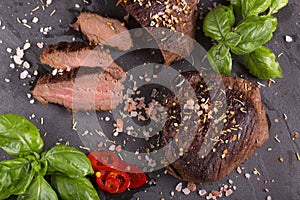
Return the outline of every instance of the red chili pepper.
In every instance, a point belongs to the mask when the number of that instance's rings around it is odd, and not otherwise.
[[[147,179],[146,175],[145,174],[142,170],[135,166],[124,161],[121,161],[120,159],[119,163],[118,170],[125,171],[128,175],[130,179],[130,183],[129,188],[133,189],[138,188],[145,184]]]
[[[106,166],[102,166],[97,169],[100,170],[96,172],[96,180],[99,187],[104,190],[110,193],[121,193],[123,192],[129,187],[130,183],[130,179],[127,173],[110,168]]]
[[[99,171],[98,168],[102,166],[107,166],[112,168],[116,168],[118,165],[119,160],[118,158],[113,152],[109,151],[94,151],[89,154],[88,153],[88,157],[91,163],[93,168],[95,171]]]

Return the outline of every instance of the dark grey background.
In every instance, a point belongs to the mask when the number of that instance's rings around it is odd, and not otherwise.
[[[261,88],[262,97],[270,124],[270,140],[241,166],[245,168],[241,175],[235,171],[220,181],[210,184],[199,184],[196,191],[187,196],[181,193],[175,192],[173,199],[201,199],[198,194],[198,189],[205,189],[209,191],[213,189],[218,190],[222,184],[228,184],[228,180],[232,179],[237,189],[228,199],[265,199],[269,194],[274,199],[281,200],[285,199],[294,200],[300,199],[300,163],[294,153],[299,150],[300,139],[292,141],[292,137],[296,131],[300,131],[299,115],[300,105],[300,72],[299,59],[300,45],[299,41],[300,25],[300,11],[299,0],[290,0],[289,5],[277,14],[279,24],[272,40],[267,46],[271,48],[277,56],[282,53],[279,59],[283,72],[284,79],[276,79],[276,83],[269,88]],[[41,8],[42,3],[38,0],[14,0],[8,1],[0,0],[0,19],[2,23],[0,27],[0,40],[4,43],[0,43],[0,113],[16,113],[28,117],[35,113],[35,118],[30,120],[37,125],[42,135],[46,132],[45,143],[45,150],[49,148],[59,141],[63,144],[68,140],[72,146],[78,147],[82,144],[76,132],[72,130],[72,115],[61,106],[53,105],[43,106],[36,102],[31,106],[26,94],[31,92],[35,78],[20,80],[19,75],[22,70],[19,66],[14,69],[8,67],[12,63],[11,54],[6,51],[8,47],[14,50],[18,47],[22,47],[26,39],[30,40],[32,47],[25,53],[25,60],[29,61],[32,66],[28,71],[32,72],[37,69],[42,73],[50,69],[39,64],[39,55],[42,50],[37,48],[36,43],[42,41],[47,44],[56,43],[60,41],[72,41],[73,36],[77,40],[82,40],[81,35],[71,30],[68,25],[72,22],[82,9],[93,11],[123,20],[126,13],[122,8],[114,6],[116,1],[102,0],[93,0],[90,5],[84,4],[82,0],[56,0],[43,12]],[[170,193],[180,181],[163,173],[164,169],[156,172],[148,174],[149,180],[153,178],[156,182],[156,186],[148,186],[119,195],[109,195],[98,190],[102,199],[170,199]],[[256,82],[257,80],[247,74],[247,71],[242,69],[243,63],[241,58],[234,58],[234,75],[247,77]],[[197,41],[206,48],[210,48],[210,40],[204,37],[201,31],[197,31]],[[29,29],[16,21],[17,16],[21,19],[25,18],[33,28]],[[40,27],[49,27],[53,27],[47,36],[39,32]],[[138,27],[131,17],[127,28]],[[204,13],[212,3],[212,2],[203,1]],[[284,35],[290,35],[293,39],[292,43],[285,42]],[[36,24],[32,24],[31,20],[36,15],[40,21]],[[2,150],[0,160],[9,158]],[[31,15],[31,10],[39,5],[40,9]],[[45,125],[38,124],[38,120],[43,116]],[[254,168],[257,168],[261,175],[252,174]],[[248,181],[243,175],[250,172],[251,177]],[[273,136],[277,134],[281,142],[277,143]],[[281,164],[278,159],[281,155],[285,160]],[[56,13],[50,18],[49,14],[55,9]],[[5,83],[5,78],[10,78],[10,83]],[[75,8],[75,4],[79,4],[81,8]],[[269,189],[270,193],[264,192],[265,188]],[[274,123],[274,119],[279,119],[278,123]],[[201,19],[197,24],[201,27]],[[267,148],[272,148],[272,151],[267,151]],[[282,115],[286,113],[287,119]],[[261,83],[267,84],[266,80]],[[156,59],[160,61],[161,57]]]

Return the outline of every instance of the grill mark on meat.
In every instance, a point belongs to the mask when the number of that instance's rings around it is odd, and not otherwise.
[[[87,12],[81,12],[77,19],[76,23],[69,25],[74,29],[83,33],[88,39],[92,44],[101,45],[105,45],[125,51],[129,50],[133,45],[132,40],[130,34],[128,30],[119,20],[115,19],[107,18],[95,13]]]
[[[124,7],[126,11],[132,15],[153,37],[156,41],[161,51],[164,58],[165,62],[164,64],[169,65],[175,62],[184,59],[181,57],[188,57],[191,53],[193,49],[193,44],[191,40],[187,40],[184,36],[183,38],[181,34],[194,38],[197,18],[196,14],[197,4],[197,0],[186,0],[184,4],[180,1],[174,0],[170,0],[167,8],[163,0],[136,1],[130,0],[123,1],[119,0],[118,4],[120,4]],[[178,19],[177,24],[175,21],[168,25],[168,20],[164,20],[160,21],[155,19],[150,19],[153,17],[163,12],[162,20],[165,17],[169,19]],[[171,30],[164,33],[152,27],[158,27],[165,28]],[[182,56],[178,55],[173,52],[166,51],[168,50],[172,51],[172,50],[176,49],[176,52],[180,53]],[[153,24],[154,21],[157,24]]]
[[[222,178],[231,172],[235,168],[251,156],[257,148],[263,145],[269,137],[268,126],[264,109],[261,102],[260,92],[257,86],[249,81],[244,79],[226,76],[222,76],[226,95],[226,122],[223,118],[219,123],[224,124],[223,131],[226,130],[225,132],[217,131],[219,139],[214,144],[214,150],[208,149],[208,154],[202,156],[198,154],[203,147],[206,148],[205,139],[210,137],[209,130],[217,119],[209,119],[204,122],[203,119],[205,112],[197,118],[202,121],[196,127],[198,131],[191,144],[180,158],[167,167],[169,173],[176,177],[187,181],[191,181],[196,183],[205,182],[213,182]],[[181,123],[180,115],[180,108],[174,95],[169,95],[167,105],[169,118],[165,124],[162,136],[166,144],[169,144],[172,140],[178,150],[184,143],[183,141],[174,142],[178,129],[173,126],[173,122]],[[201,103],[200,98],[209,98],[209,93],[205,91],[208,87],[203,79],[200,77],[199,72],[187,72],[182,74],[196,91],[199,105]],[[173,149],[169,149],[165,152],[167,161],[171,153],[178,153]],[[190,140],[190,133],[194,130],[188,129],[184,134],[186,140]],[[211,82],[218,81],[217,76],[212,75],[209,80]],[[232,139],[235,134],[237,138],[234,140]],[[222,159],[225,149],[227,152]],[[249,85],[246,90],[245,84]],[[180,90],[186,91],[185,87]],[[199,87],[203,84],[203,88]],[[195,126],[190,127],[195,129]],[[235,131],[234,127],[237,127]]]
[[[115,79],[120,79],[124,78],[125,74],[122,68],[117,65],[113,60],[110,54],[99,46],[95,47],[96,46],[90,46],[83,42],[70,42],[72,43],[64,42],[59,42],[61,43],[46,46],[46,47],[40,56],[40,60],[42,64],[46,64],[52,67],[57,69],[68,70],[77,68],[81,66],[90,67],[92,68],[99,67],[110,73]]]
[[[32,93],[33,95],[40,103],[45,104],[52,103],[59,104],[65,106],[69,110],[74,112],[81,111],[90,111],[94,110],[109,111],[115,109],[119,104],[122,100],[123,94],[122,92],[124,88],[122,80],[118,80],[112,77],[110,73],[106,72],[79,74],[78,69],[75,69],[60,75],[53,76],[52,74],[47,74],[39,78],[35,87]]]

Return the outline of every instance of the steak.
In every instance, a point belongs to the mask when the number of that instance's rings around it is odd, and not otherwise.
[[[196,183],[207,182],[213,182],[223,178],[227,175],[235,168],[250,157],[258,147],[260,147],[268,140],[269,136],[268,125],[265,112],[261,101],[260,90],[256,85],[247,80],[235,77],[216,75],[212,75],[206,78],[206,82],[199,72],[194,71],[182,73],[192,88],[190,91],[185,87],[180,88],[177,96],[173,95],[168,95],[165,102],[167,107],[168,117],[162,132],[162,137],[165,145],[169,144],[165,151],[165,158],[167,162],[171,163],[167,168],[168,172],[172,175],[180,179]],[[195,114],[185,113],[179,105],[179,98],[187,99],[187,103],[182,107],[191,106]],[[196,97],[196,103],[188,99],[193,92]]]
[[[40,60],[42,64],[46,64],[54,68],[64,70],[70,70],[82,66],[96,68],[94,67],[99,67],[108,72],[116,79],[120,79],[126,75],[122,68],[117,65],[113,60],[109,52],[105,50],[99,46],[94,47],[87,44],[83,42],[70,42],[72,43],[65,42],[61,42],[53,45],[46,46],[46,47],[40,56]]]
[[[133,45],[131,37],[129,32],[122,22],[116,19],[107,18],[95,13],[87,12],[81,12],[77,19],[76,23],[71,24],[71,27],[78,31],[81,31],[88,39],[92,44],[99,45],[105,45],[121,50],[126,51],[130,49]]]
[[[194,38],[196,25],[196,18],[197,0],[168,0],[170,1],[160,0],[139,1],[133,0],[119,0],[118,3],[122,5],[128,13],[132,15],[153,37],[161,50],[166,65],[169,65],[176,61],[183,59],[183,57],[189,56],[193,49],[193,42],[182,35],[186,35],[189,38]]]
[[[59,104],[64,106],[69,110],[74,112],[81,111],[91,111],[95,110],[108,111],[115,109],[122,100],[122,92],[123,88],[122,80],[118,80],[114,78],[111,74],[106,71],[89,73],[81,72],[85,69],[81,69],[79,74],[79,69],[75,69],[67,72],[65,72],[61,75],[57,75],[47,74],[39,78],[35,87],[32,93],[35,98],[42,104],[53,103]]]

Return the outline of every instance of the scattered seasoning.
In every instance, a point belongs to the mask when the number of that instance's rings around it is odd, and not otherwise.
[[[297,152],[295,153],[298,161],[300,161],[300,157],[299,152]]]
[[[241,167],[238,166],[237,169],[237,171],[240,175],[242,172],[242,171]]]
[[[266,87],[267,86],[261,83],[262,82],[257,81],[257,84],[262,87]]]
[[[246,179],[250,179],[251,175],[249,173],[245,173],[245,177]]]
[[[279,140],[277,133],[274,137],[274,138],[279,144],[281,142],[280,139]]]
[[[293,38],[291,36],[287,35],[285,37],[285,41],[289,43],[293,42]]]
[[[186,188],[182,189],[182,192],[186,195],[190,194],[190,192],[191,192],[189,188]]]
[[[279,160],[282,164],[284,162],[284,158],[283,157],[279,157]]]
[[[266,197],[266,200],[272,200],[271,196],[270,195]]]
[[[298,138],[299,138],[299,133],[297,132],[296,131],[292,139],[293,140],[294,140]]]
[[[179,192],[182,190],[182,183],[180,181],[180,184],[179,182],[175,188],[176,191]]]
[[[279,119],[275,118],[274,121],[275,123],[279,123]]]
[[[200,191],[198,192],[201,197],[202,197],[207,194],[207,191],[203,189],[202,190],[198,190]]]

